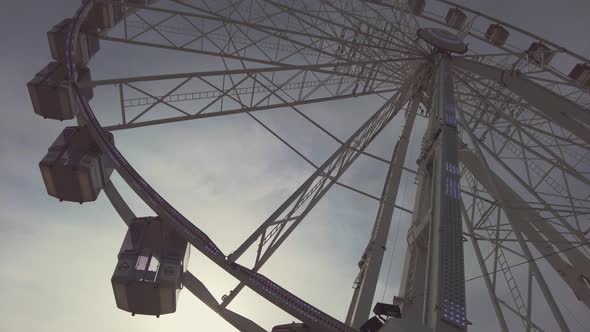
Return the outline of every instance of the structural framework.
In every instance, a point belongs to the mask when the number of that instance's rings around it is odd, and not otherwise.
[[[39,164],[48,193],[62,201],[93,202],[103,190],[123,220],[129,225],[112,280],[117,306],[134,314],[160,315],[175,312],[179,290],[184,287],[241,332],[262,332],[262,326],[227,308],[246,286],[301,322],[273,327],[273,331],[466,331],[469,325],[466,286],[465,259],[468,250],[479,270],[500,330],[570,331],[570,323],[556,299],[556,292],[567,291],[576,296],[580,306],[590,307],[590,257],[588,252],[590,223],[590,59],[511,24],[449,1],[355,0],[161,0],[84,0],[75,15],[59,23],[47,33],[53,60],[27,84],[36,114],[56,120],[77,120],[77,125],[65,128]],[[316,170],[232,253],[223,253],[210,237],[185,217],[151,187],[117,149],[112,132],[116,131],[242,113],[252,118]],[[378,201],[379,207],[371,236],[361,258],[348,313],[344,322],[326,314],[258,272],[334,184]],[[90,61],[104,42],[203,55],[218,60],[215,70],[92,80]],[[313,162],[255,115],[258,110],[286,109],[296,113],[338,143],[339,148],[320,165]],[[383,104],[348,138],[342,140],[301,111],[301,106],[372,95]],[[399,294],[390,302],[373,304],[395,209],[412,214]],[[186,268],[191,246],[240,282],[219,300]],[[341,182],[342,176],[361,154],[389,167],[380,198]],[[90,105],[96,88],[116,85],[122,117],[118,123],[100,124]],[[114,170],[153,211],[155,216],[136,217],[109,179]],[[391,121],[402,123],[401,136],[392,142],[391,160],[368,153],[366,149]],[[417,186],[413,209],[397,205],[401,177],[414,177]],[[179,83],[158,95],[150,94],[144,86],[172,80]],[[406,159],[409,147],[420,149],[416,164]],[[409,144],[413,129],[423,136],[419,147]],[[255,262],[246,262],[242,255],[249,250],[255,252]],[[546,307],[543,317],[533,315],[537,305]],[[416,120],[427,122],[426,130],[417,129]],[[526,264],[526,273],[512,269]]]

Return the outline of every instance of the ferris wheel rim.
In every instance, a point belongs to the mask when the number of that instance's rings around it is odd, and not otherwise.
[[[572,87],[584,96],[590,97],[590,89],[585,88],[580,86],[580,84],[574,81],[564,73],[558,71],[548,66],[544,66],[545,72],[556,78],[556,80],[552,85],[559,84]],[[480,57],[482,56],[492,61],[490,64],[499,68],[500,69],[504,69],[493,60],[495,56],[504,56],[508,54],[488,54],[482,55],[476,54],[470,55],[463,55],[466,59],[474,57]],[[488,40],[472,33],[469,29],[469,34],[491,46],[498,47],[506,51],[514,52],[504,46],[498,46],[493,44]],[[550,42],[551,45],[555,45],[556,48],[560,50],[565,50],[574,56],[581,59],[586,59],[579,55],[560,46],[554,43]],[[535,84],[542,86],[545,80],[539,77],[527,77],[532,80],[533,80]],[[517,27],[513,28],[519,31],[528,34],[532,37],[537,38],[544,41],[544,39],[531,33]],[[580,106],[580,107],[588,109],[590,106],[590,101],[588,102],[588,106],[581,105],[578,101],[570,99]],[[133,5],[131,7],[138,9],[149,9],[147,6]],[[491,20],[498,22],[504,22],[500,20],[486,15]],[[470,9],[469,10],[477,15],[485,15],[474,10]],[[433,21],[439,25],[445,26],[444,22],[440,21]],[[447,0],[442,2],[449,5],[453,5],[455,4]],[[176,0],[169,0],[175,3],[184,3],[184,1]],[[113,129],[118,130],[123,129],[121,126],[113,126]],[[226,55],[218,55],[217,56],[224,58],[229,57]],[[427,16],[421,15],[422,18],[429,19]],[[104,39],[110,40],[108,36],[104,36]],[[399,11],[401,8],[392,7]],[[521,58],[523,53],[518,55]],[[140,42],[136,44],[142,46]],[[150,45],[142,45],[146,47]],[[280,62],[278,65],[282,65]],[[514,26],[510,25],[511,28]]]
[[[115,164],[115,168],[127,183],[138,195],[148,205],[160,216],[168,214],[164,219],[171,223],[179,218],[181,223],[183,219],[194,229],[184,228],[179,224],[179,232],[198,250],[214,263],[239,280],[245,283],[253,290],[282,309],[303,321],[314,325],[318,324],[325,328],[340,331],[354,332],[357,330],[347,326],[323,312],[313,307],[260,274],[228,260],[207,235],[177,211],[149,186],[125,159],[112,142],[107,139],[103,129],[96,119],[89,104],[76,86],[77,74],[75,70],[76,66],[74,59],[77,49],[76,37],[80,30],[82,22],[86,19],[90,10],[97,0],[84,0],[80,6],[74,17],[74,21],[69,32],[66,45],[68,70],[67,75],[74,88],[75,102],[79,104],[81,112],[79,114],[90,129],[90,133],[96,138],[99,146]],[[167,209],[161,204],[165,204],[172,208],[172,214],[163,212]],[[195,239],[185,234],[194,234],[202,244],[195,244]],[[148,198],[144,195],[151,192],[155,197]],[[129,180],[128,176],[124,176],[128,171],[134,180]],[[139,191],[142,186],[144,193]]]
[[[75,65],[73,60],[75,53],[75,48],[76,46],[74,42],[77,31],[72,31],[70,36],[68,45],[69,45],[68,53],[69,55],[69,69],[70,79],[73,84],[77,84],[76,79]],[[75,92],[78,97],[78,101],[82,109],[91,113],[87,115],[82,111],[83,116],[87,116],[90,115],[94,117],[92,110],[85,100],[84,102],[79,90],[75,88]],[[103,128],[99,124],[99,128],[96,128],[96,132],[101,136]],[[83,6],[94,3],[94,0],[85,0]],[[75,15],[80,18],[84,17],[84,11],[80,11],[81,15]],[[75,25],[79,28],[80,24],[79,23]],[[85,14],[88,15],[88,10],[86,10]],[[107,140],[105,140],[106,144],[109,144]]]

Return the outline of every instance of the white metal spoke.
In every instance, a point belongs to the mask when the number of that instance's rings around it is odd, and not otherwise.
[[[155,245],[157,236],[139,244],[142,257],[121,252],[112,282],[118,308],[134,314],[160,315],[174,312],[179,289],[185,288],[240,332],[263,332],[268,329],[228,308],[245,286],[299,322],[276,329],[305,332],[360,332],[364,323],[386,324],[382,331],[399,331],[466,332],[470,324],[473,286],[485,285],[500,331],[569,331],[574,314],[563,304],[578,301],[584,310],[590,309],[590,59],[517,26],[451,1],[393,0],[84,0],[76,14],[47,33],[53,61],[27,84],[35,113],[51,119],[77,121],[78,128],[67,127],[39,165],[48,194],[62,201],[94,202],[102,190],[132,233],[139,221],[148,229],[154,220],[169,243]],[[189,220],[146,181],[121,153],[125,139],[113,139],[113,132],[170,123],[239,114],[252,120],[313,169],[309,177],[228,256],[197,224]],[[259,272],[335,185],[378,204],[374,226],[361,259],[346,320],[341,321],[312,306]],[[324,162],[318,162],[258,114],[266,110],[278,117],[286,110],[338,147]],[[411,214],[403,268],[391,268],[399,261],[392,252],[382,302],[389,312],[371,317],[395,208],[403,218]],[[238,286],[218,300],[199,277],[186,270],[189,246],[234,279]],[[380,197],[344,177],[361,155],[388,167]],[[382,105],[346,139],[333,126],[353,122],[349,113],[329,114],[322,103],[337,102],[346,107],[355,96],[369,107],[376,101]],[[155,217],[138,218],[110,180],[114,170]],[[386,147],[371,144],[390,129],[402,131],[399,140],[390,139],[391,160],[367,151]],[[123,52],[111,68],[95,58],[101,47]],[[148,279],[156,283],[159,295],[148,301]],[[94,112],[106,105],[120,105],[120,113]],[[406,157],[416,155],[417,170],[405,165]],[[254,260],[249,267],[239,264],[247,252]],[[390,271],[400,271],[397,283],[391,287]],[[166,257],[176,243],[186,249]],[[397,292],[392,302],[383,300],[391,289]],[[162,294],[169,291],[174,302],[164,303]],[[141,297],[129,290],[144,286]],[[137,265],[147,257],[146,269]],[[112,74],[100,75],[106,67]]]

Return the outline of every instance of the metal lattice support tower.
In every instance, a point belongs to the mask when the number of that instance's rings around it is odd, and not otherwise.
[[[466,316],[463,256],[463,246],[460,204],[460,178],[458,160],[457,119],[453,85],[450,68],[450,56],[443,54],[436,54],[434,61],[435,70],[432,92],[431,114],[428,130],[431,134],[423,141],[423,149],[419,164],[421,170],[414,211],[425,211],[420,215],[415,215],[408,238],[409,251],[406,257],[401,293],[404,303],[404,315],[410,319],[421,322],[436,331],[450,331],[465,330],[467,325]]]

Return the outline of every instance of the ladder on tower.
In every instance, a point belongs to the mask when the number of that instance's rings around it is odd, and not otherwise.
[[[507,284],[516,308],[516,310],[519,314],[526,330],[527,324],[526,318],[527,316],[527,307],[516,282],[516,279],[511,271],[510,266],[502,248],[501,248],[499,243],[495,243],[495,249],[497,252],[497,257],[496,259],[501,269],[499,269],[502,273]],[[486,215],[486,210],[481,200],[474,199],[474,204],[481,217],[486,217],[482,225],[487,227],[485,229],[488,236],[491,240],[495,236],[494,231],[489,227],[493,227],[488,220],[489,215]],[[472,174],[464,171],[462,176],[471,187],[475,187],[476,183]],[[495,207],[499,209],[499,206]]]

